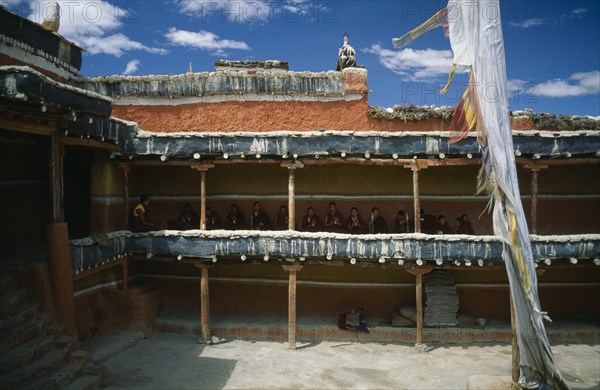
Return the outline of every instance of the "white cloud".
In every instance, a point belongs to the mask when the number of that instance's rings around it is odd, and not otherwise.
[[[447,76],[452,65],[453,61],[453,55],[451,50],[436,50],[432,49],[416,50],[410,48],[399,50],[391,50],[383,48],[378,44],[374,44],[369,48],[363,49],[363,52],[374,54],[378,56],[381,64],[395,73],[405,77],[403,79],[412,81],[433,79],[443,75]],[[457,69],[457,73],[463,71]]]
[[[224,55],[226,54],[225,50],[231,49],[242,50],[250,50],[250,48],[245,42],[226,39],[220,39],[219,36],[211,32],[202,30],[195,32],[183,30],[179,30],[175,27],[171,27],[165,36],[170,43],[174,45],[209,51],[216,55]]]
[[[297,22],[301,16],[316,14],[317,10],[327,9],[327,6],[306,0],[280,0],[276,1],[254,0],[223,0],[217,1],[195,0],[173,0],[174,3],[179,12],[200,18],[205,21],[210,17],[218,17],[223,21],[242,23],[259,23],[273,22],[276,16],[282,16],[283,19],[288,21]]]
[[[525,80],[517,79],[511,79],[507,80],[507,85],[510,96],[513,96],[522,92],[525,91],[532,86],[533,86],[533,84]]]
[[[136,72],[140,63],[140,61],[136,59],[129,61],[126,66],[126,69],[123,71],[123,75],[128,75],[132,74]]]
[[[120,57],[125,51],[136,50],[141,50],[157,54],[167,54],[166,49],[153,48],[133,40],[121,33],[114,32],[121,28],[126,21],[133,21],[137,17],[132,10],[119,7],[103,0],[94,0],[92,1],[58,1],[61,7],[60,26],[59,33],[82,47],[90,54],[98,54],[102,53]],[[29,18],[36,22],[41,23],[48,14],[50,9],[47,0],[29,0],[30,12]]]
[[[577,8],[566,14],[561,15],[559,19],[537,18],[532,18],[526,19],[521,22],[510,22],[509,24],[512,26],[521,28],[526,29],[532,27],[543,25],[556,25],[560,23],[565,23],[569,19],[577,18],[581,18],[589,10],[585,8]]]
[[[579,18],[583,16],[588,10],[589,9],[583,8],[577,8],[573,10],[568,14],[564,16],[566,16],[570,18]]]
[[[531,27],[542,25],[547,23],[547,19],[537,18],[529,18],[531,19],[527,19],[522,22],[510,22],[509,24],[512,26],[523,28],[525,29]]]
[[[151,48],[146,46],[139,42],[130,39],[122,33],[117,33],[107,36],[95,36],[87,35],[78,37],[79,43],[85,48],[87,52],[93,55],[102,53],[119,57],[127,51],[140,50],[155,54],[166,54],[167,50],[160,48]]]
[[[593,71],[589,72],[581,72],[572,74],[568,79],[557,79],[549,80],[543,83],[535,85],[533,88],[533,92],[539,96],[554,97],[569,97],[599,94],[600,92],[600,71]]]
[[[508,86],[512,96],[519,93],[525,93],[531,96],[552,97],[560,98],[563,97],[574,97],[588,95],[596,95],[600,93],[600,71],[593,71],[589,72],[580,72],[572,74],[569,78],[564,79],[559,78],[550,80],[537,84],[523,80],[515,79],[508,81]]]

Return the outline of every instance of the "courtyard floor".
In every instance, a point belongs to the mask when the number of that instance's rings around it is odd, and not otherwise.
[[[287,343],[262,341],[218,340],[212,345],[198,344],[198,336],[163,333],[155,333],[149,338],[134,343],[125,335],[113,335],[112,342],[108,337],[102,340],[104,350],[111,347],[106,343],[129,345],[117,354],[106,355],[103,364],[108,367],[107,389],[365,389],[465,389],[469,376],[484,375],[509,377],[511,368],[511,347],[507,345],[458,345],[446,346],[436,343],[428,346],[428,352],[420,352],[410,345],[353,341],[298,343],[298,350],[289,350]],[[576,344],[552,346],[561,373],[573,389],[600,389],[600,345]],[[88,345],[93,354],[94,345]],[[95,346],[99,345],[100,340],[95,340]]]

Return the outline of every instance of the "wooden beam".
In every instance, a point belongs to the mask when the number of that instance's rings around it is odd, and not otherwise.
[[[343,158],[339,157],[330,157],[324,156],[318,159],[310,159],[306,156],[300,157],[302,164],[307,165],[349,164],[360,165],[383,166],[405,166],[412,163],[414,159],[394,159],[350,157]],[[522,158],[517,158],[517,165],[524,165],[539,164],[552,166],[571,165],[600,164],[600,158],[590,158],[550,159],[531,160]],[[424,158],[419,160],[420,167],[423,169],[427,167],[458,166],[466,166],[481,165],[481,160],[479,157],[467,158],[462,157],[456,158],[449,157],[444,159],[434,159]],[[211,162],[206,164],[214,166],[219,165],[246,164],[254,165],[273,164],[282,164],[282,159],[278,158],[263,158],[257,159],[250,156],[244,159],[236,158],[208,160]],[[186,166],[205,165],[194,160],[169,160],[165,161],[155,160],[135,160],[127,163],[132,165],[145,166]],[[141,155],[137,157],[148,158],[148,156]]]
[[[57,127],[56,123],[52,123],[45,125],[38,124],[26,121],[22,119],[18,120],[11,120],[4,118],[0,118],[0,128],[16,131],[38,134],[46,135],[50,135],[55,131]]]
[[[296,349],[296,323],[297,325],[296,316],[296,290],[297,272],[301,270],[304,266],[297,264],[291,265],[282,265],[283,269],[289,272],[288,295],[288,340],[290,349]]]
[[[61,136],[60,140],[63,145],[74,146],[87,147],[107,150],[113,152],[121,151],[120,150],[119,146],[108,142],[102,142],[97,140],[84,138],[84,139],[69,137]]]
[[[89,276],[116,266],[123,266],[123,262],[128,260],[124,258],[122,259],[114,260],[89,269],[85,270],[73,275],[73,281],[85,278]]]
[[[517,164],[531,169],[531,167],[539,166],[542,168],[546,168],[550,166],[579,165],[600,164],[600,158],[581,158],[547,159],[532,160],[521,157],[517,157],[516,160]]]
[[[201,325],[202,339],[205,344],[212,344],[210,316],[209,290],[208,271],[211,265],[201,264],[195,264],[196,267],[201,269],[200,286],[200,303]]]

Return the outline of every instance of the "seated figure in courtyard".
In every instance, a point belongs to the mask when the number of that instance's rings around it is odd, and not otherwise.
[[[408,214],[403,210],[399,210],[394,220],[393,231],[395,233],[411,233],[415,230]]]
[[[194,211],[189,203],[185,203],[182,211],[179,218],[179,222],[181,230],[196,229],[200,229],[200,218],[198,214]]]
[[[316,232],[321,230],[321,222],[319,217],[314,212],[314,208],[310,206],[307,210],[307,214],[303,217],[302,222],[302,231]]]
[[[242,230],[246,228],[245,217],[243,213],[239,209],[237,204],[231,204],[229,212],[227,215],[226,228],[230,230]]]
[[[250,219],[250,225],[253,230],[270,230],[272,227],[271,221],[266,212],[262,208],[261,204],[258,201],[254,203],[253,208]]]
[[[148,210],[147,210],[149,203],[149,197],[146,195],[141,195],[138,203],[133,209],[131,213],[130,220],[131,230],[134,232],[146,232],[154,230],[158,228],[157,224],[149,218]]]
[[[439,215],[437,221],[437,225],[436,230],[437,234],[451,234],[453,233],[452,229],[447,222],[447,221],[444,215]]]
[[[359,213],[357,207],[351,207],[351,213],[346,222],[346,231],[351,234],[363,234],[367,232],[367,226],[365,222]]]
[[[275,217],[275,229],[278,230],[287,230],[289,226],[289,219],[288,210],[287,206],[281,204],[280,208]]]
[[[375,234],[384,233],[388,233],[388,228],[387,224],[383,218],[380,214],[378,207],[374,207],[372,210],[368,226],[369,233]]]
[[[206,215],[205,220],[206,230],[214,230],[221,229],[221,223],[219,215],[213,210],[209,207],[207,207],[206,210]]]
[[[331,202],[329,205],[329,210],[325,217],[324,225],[325,231],[332,232],[344,232],[344,219],[341,213],[337,211],[335,202]]]

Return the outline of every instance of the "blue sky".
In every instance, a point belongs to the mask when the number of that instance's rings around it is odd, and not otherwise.
[[[60,33],[85,49],[82,71],[83,76],[119,74],[145,75],[186,73],[190,61],[195,72],[213,70],[216,59],[249,60],[275,59],[289,62],[290,71],[324,71],[334,69],[344,32],[350,33],[350,44],[357,50],[357,62],[369,70],[370,104],[385,107],[401,104],[454,106],[462,93],[466,80],[466,74],[459,74],[445,97],[437,92],[445,84],[452,59],[451,46],[439,28],[422,36],[407,48],[393,49],[392,38],[400,36],[417,26],[446,5],[444,1],[353,0],[331,1],[281,0],[269,2],[262,0],[180,0],[98,1],[60,1],[62,8]],[[583,1],[501,1],[501,5],[511,110],[530,108],[537,112],[600,116],[600,2],[595,0]],[[40,22],[47,11],[47,1],[16,0],[0,1],[2,6]]]

